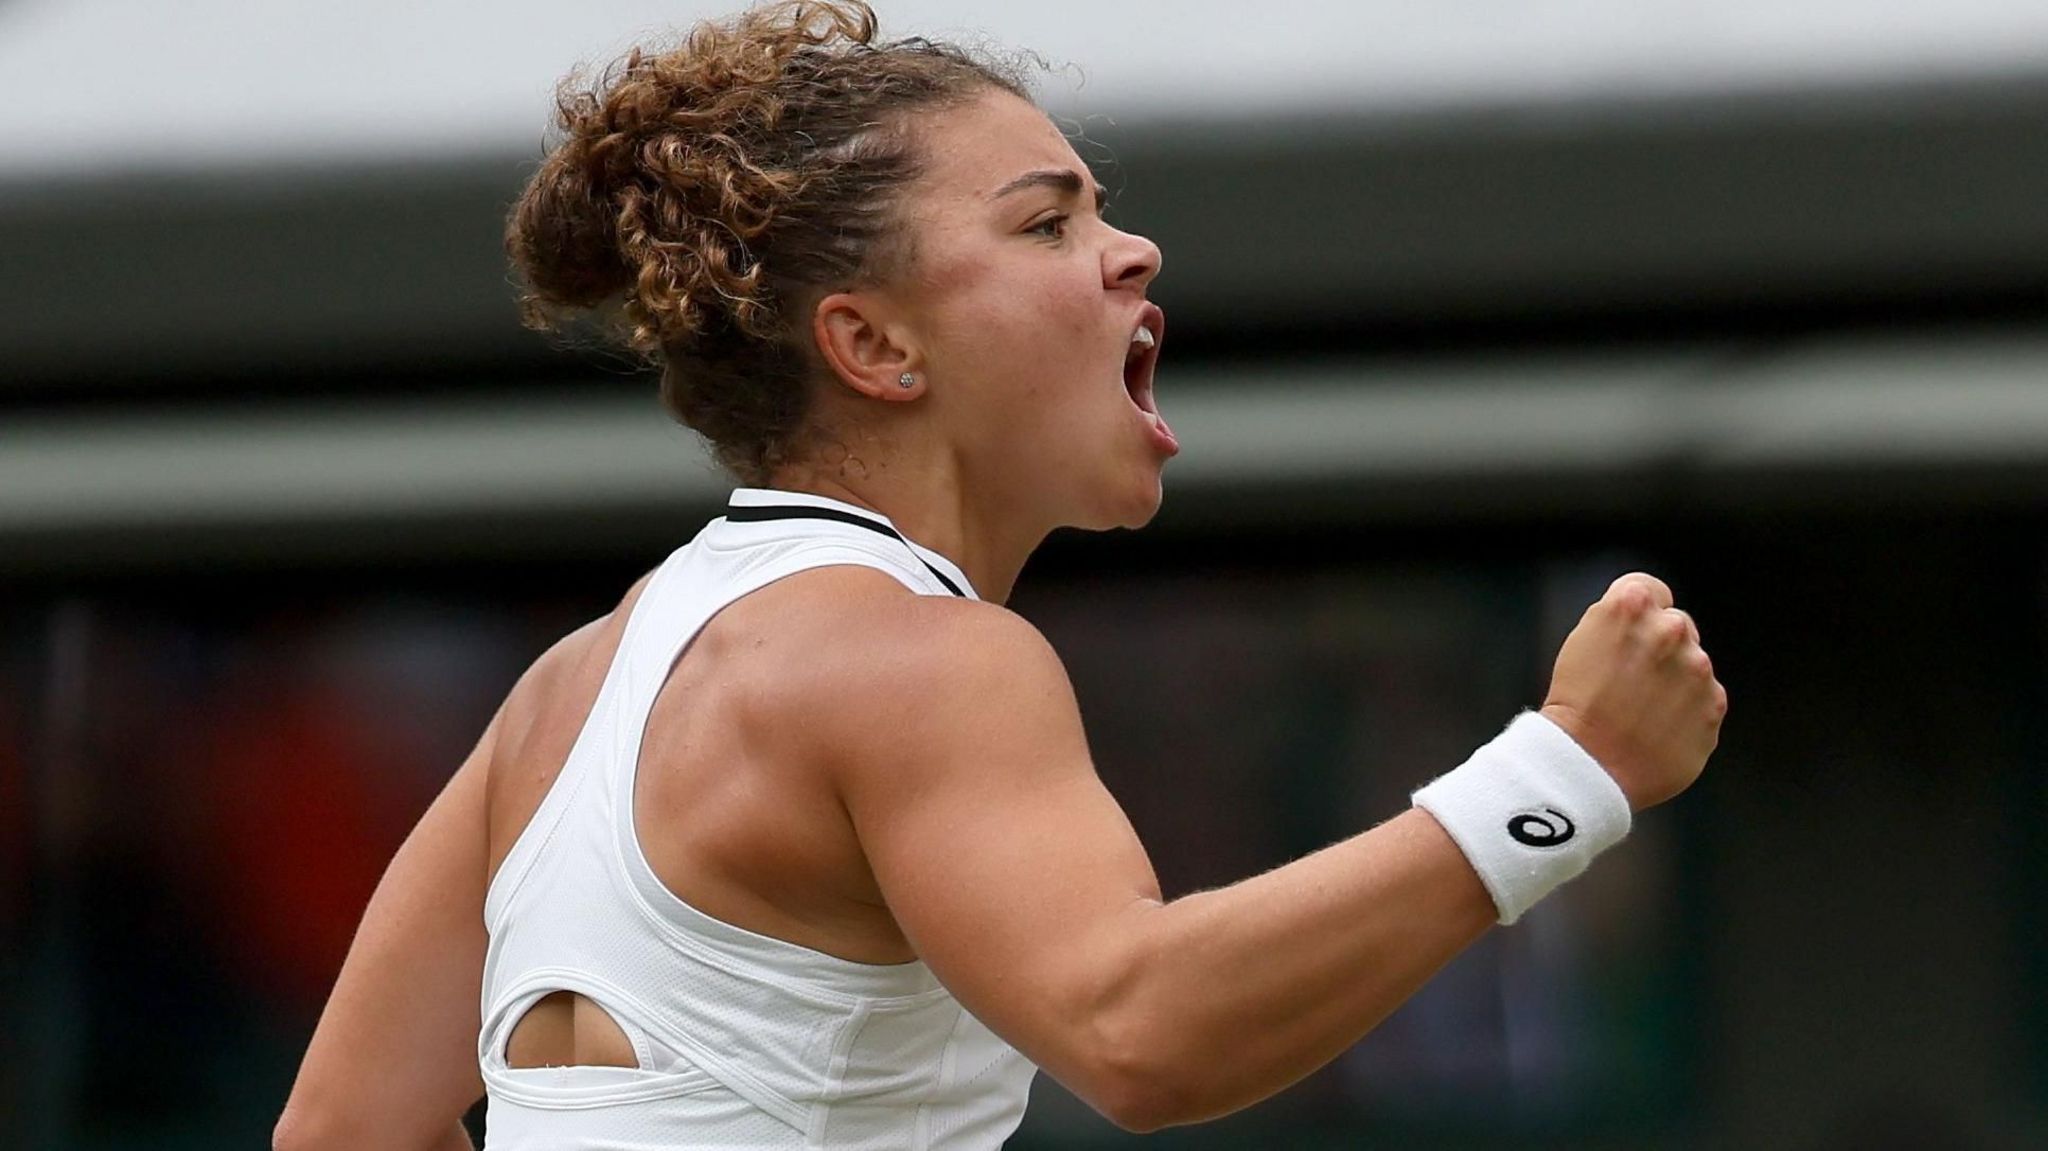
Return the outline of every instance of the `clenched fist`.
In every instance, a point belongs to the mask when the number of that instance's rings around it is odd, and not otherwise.
[[[1564,730],[1613,777],[1635,810],[1640,811],[1676,796],[1697,778],[1716,744],[1728,701],[1690,616],[1674,607],[1672,591],[1660,580],[1641,572],[1619,577],[1589,609],[1562,645],[1542,713]]]

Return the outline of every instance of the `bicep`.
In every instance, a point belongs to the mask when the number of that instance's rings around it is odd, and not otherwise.
[[[345,1127],[382,1146],[425,1146],[443,1136],[483,1091],[475,1055],[486,934],[482,918],[487,864],[485,777],[496,731],[496,723],[451,779],[398,851],[373,895],[301,1066],[283,1122],[328,1133]]]
[[[1130,822],[1093,770],[1071,685],[1048,645],[1022,622],[1012,619],[932,655],[925,664],[941,670],[923,677],[898,714],[880,713],[855,748],[843,788],[858,834],[892,914],[923,960],[974,1014],[1057,1076],[1074,1038],[1074,1025],[1132,964],[1132,915],[1160,905],[1157,878]]]

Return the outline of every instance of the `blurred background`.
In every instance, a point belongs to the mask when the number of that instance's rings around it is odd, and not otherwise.
[[[1541,694],[1556,641],[1613,574],[1640,565],[1666,576],[1698,618],[1734,702],[1722,749],[1702,783],[1520,927],[1492,934],[1357,1049],[1289,1093],[1218,1125],[1152,1137],[1155,1147],[2024,1148],[2048,1135],[2048,8],[2031,0],[1527,0],[1523,3],[908,1],[882,7],[888,32],[986,36],[1051,58],[1044,95],[1115,193],[1114,220],[1161,242],[1171,334],[1158,390],[1183,444],[1163,514],[1145,533],[1055,537],[1028,570],[1013,606],[1044,628],[1072,669],[1103,773],[1151,847],[1170,894],[1231,881],[1374,823]],[[261,1146],[375,877],[524,665],[715,515],[726,486],[628,363],[559,350],[516,326],[498,238],[504,211],[536,160],[554,79],[727,4],[0,0],[0,1147],[42,1150]],[[1041,1076],[1018,1149],[1131,1144]]]

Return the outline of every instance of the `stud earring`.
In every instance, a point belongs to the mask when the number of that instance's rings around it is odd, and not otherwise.
[[[916,378],[914,374],[909,372],[904,372],[899,377],[899,386],[904,389],[910,389],[914,387],[916,383]]]

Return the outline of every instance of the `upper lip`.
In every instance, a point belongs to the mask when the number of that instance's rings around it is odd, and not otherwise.
[[[1163,343],[1165,322],[1163,310],[1157,305],[1148,301],[1141,308],[1136,327],[1149,330],[1154,340],[1154,352]]]

